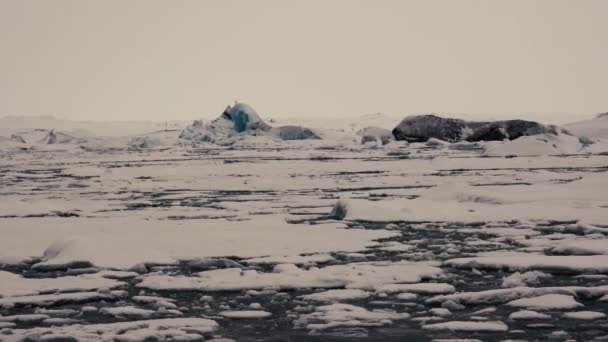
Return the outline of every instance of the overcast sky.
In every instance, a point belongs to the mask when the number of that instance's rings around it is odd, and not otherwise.
[[[165,120],[212,116],[234,100],[250,103],[260,114],[270,116],[351,116],[379,112],[396,115],[436,112],[488,114],[501,113],[571,115],[572,121],[608,110],[608,0],[529,0],[361,1],[349,0],[253,1],[55,0],[0,0],[0,115],[54,115],[71,119],[122,120],[136,119]]]

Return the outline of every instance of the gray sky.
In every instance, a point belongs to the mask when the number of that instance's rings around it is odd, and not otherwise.
[[[52,0],[0,0],[0,115],[54,115],[65,118],[93,120],[183,119],[214,115],[236,99],[251,104],[260,114],[274,116],[351,116],[375,112],[403,115],[430,112],[469,113],[499,113],[571,115],[572,121],[608,110],[608,0],[522,0],[368,1],[344,0],[258,1]]]

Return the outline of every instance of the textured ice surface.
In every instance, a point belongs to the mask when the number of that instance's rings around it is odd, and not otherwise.
[[[323,139],[282,141],[264,129],[255,134],[237,132],[231,120],[229,130],[238,136],[229,147],[177,138],[184,126],[145,125],[103,126],[96,136],[82,131],[95,125],[80,123],[71,127],[52,127],[59,121],[46,120],[42,131],[0,125],[0,194],[0,325],[2,340],[68,340],[68,335],[83,340],[198,340],[224,337],[248,341],[283,340],[304,341],[347,340],[425,341],[436,340],[515,340],[544,341],[570,338],[584,342],[608,335],[605,316],[608,292],[607,264],[608,202],[603,190],[608,184],[608,145],[600,136],[591,144],[563,136],[522,138],[507,142],[450,144],[445,142],[411,143],[377,140],[360,145],[357,132],[368,126],[394,127],[398,120],[375,114],[356,123],[340,122],[313,130]],[[41,144],[52,128],[75,138],[64,143]],[[268,122],[275,126],[309,126],[306,122]],[[237,119],[239,127],[250,127],[258,121]],[[131,134],[109,134],[129,128]]]

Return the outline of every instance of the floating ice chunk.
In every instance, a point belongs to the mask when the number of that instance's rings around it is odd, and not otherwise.
[[[265,257],[253,258],[242,260],[243,262],[251,264],[287,264],[285,263],[300,265],[310,263],[323,263],[335,260],[331,255],[327,254],[315,254],[311,255],[287,256],[269,256]]]
[[[308,128],[303,127],[299,126],[290,125],[288,126],[283,126],[277,127],[270,129],[270,134],[283,140],[294,140],[321,139],[319,135],[315,131]]]
[[[315,312],[302,316],[298,322],[309,322],[315,320],[323,321],[325,323],[315,323],[307,324],[306,328],[310,330],[320,330],[338,327],[353,326],[380,326],[389,324],[394,320],[402,320],[407,319],[411,316],[406,313],[401,313],[385,310],[379,310],[369,311],[361,307],[347,304],[334,304],[317,307]]]
[[[550,134],[541,134],[541,135],[521,137],[515,140],[503,142],[494,142],[486,143],[485,155],[492,156],[535,156],[550,155],[573,154],[581,153],[583,148],[579,138],[571,135],[561,134],[556,135]]]
[[[387,129],[378,127],[366,127],[357,131],[356,135],[358,143],[362,144],[366,144],[372,142],[377,144],[377,146],[381,146],[387,144],[394,139],[391,131]]]
[[[227,318],[239,319],[260,318],[264,318],[273,315],[269,312],[264,311],[260,310],[244,310],[242,311],[226,311],[220,312],[220,315]]]
[[[58,325],[73,324],[77,322],[79,322],[79,320],[70,318],[60,318],[56,317],[58,318],[51,318],[43,320],[41,323],[45,325]]]
[[[481,340],[475,339],[460,339],[457,338],[453,339],[434,339],[430,341],[432,342],[482,342]],[[506,340],[505,342],[507,342]]]
[[[492,313],[496,312],[496,308],[494,307],[489,307],[484,309],[483,309],[473,312],[472,315],[479,315]]]
[[[262,305],[259,303],[251,303],[249,306],[250,309],[256,310],[260,310],[262,309]]]
[[[473,292],[463,292],[447,295],[441,295],[433,297],[427,300],[427,304],[432,304],[441,303],[450,300],[464,304],[504,303],[509,301],[513,301],[518,299],[541,296],[549,294],[561,294],[569,296],[596,297],[602,296],[608,293],[608,286],[587,287],[579,286],[567,286],[563,287],[543,287],[539,288],[523,287],[519,287],[503,289],[498,289]]]
[[[451,315],[452,314],[450,310],[443,308],[434,308],[429,310],[430,313],[436,316],[442,317],[446,317]]]
[[[502,287],[513,287],[524,286],[528,284],[532,285],[536,285],[540,283],[541,278],[551,277],[551,275],[538,271],[531,271],[523,273],[516,272],[507,277],[503,277]]]
[[[573,296],[569,295],[555,294],[549,294],[530,298],[524,298],[512,301],[507,303],[506,305],[517,307],[522,307],[529,308],[537,310],[550,310],[571,309],[583,306],[583,305],[575,300]]]
[[[133,296],[131,299],[136,302],[147,304],[153,304],[157,307],[159,308],[172,309],[177,309],[177,305],[174,304],[174,299],[160,297],[148,296]]]
[[[455,311],[460,310],[462,310],[466,307],[451,300],[447,300],[441,304],[442,308],[443,308]]]
[[[401,293],[397,295],[396,298],[400,300],[405,300],[409,301],[410,300],[414,300],[418,298],[418,295],[414,293]]]
[[[588,239],[584,240],[580,239],[575,240],[573,239],[565,239],[552,249],[553,253],[561,254],[582,255],[596,254],[601,255],[608,255],[608,247],[605,239],[600,239],[594,240]]]
[[[32,278],[25,278],[19,275],[10,272],[0,271],[0,296],[6,297],[32,295],[36,295],[43,292],[70,292],[96,290],[102,288],[113,288],[124,285],[124,283],[116,280],[106,278],[97,274],[87,274],[76,276],[70,276],[44,279]]]
[[[563,314],[563,317],[573,319],[585,320],[589,320],[602,319],[606,317],[606,314],[602,313],[603,312],[587,311],[578,311],[576,312],[568,312]]]
[[[391,293],[400,292],[404,292],[424,294],[440,294],[451,293],[455,292],[454,286],[444,283],[418,283],[414,284],[385,284],[374,287],[377,292]]]
[[[390,242],[384,243],[384,244],[377,248],[377,249],[385,251],[398,252],[405,252],[414,249],[415,247],[411,245],[405,244],[396,241],[392,241]]]
[[[522,271],[529,270],[560,271],[567,271],[579,273],[593,272],[604,273],[608,273],[608,255],[592,256],[557,256],[539,255],[527,253],[518,253],[516,254],[497,256],[483,256],[467,258],[459,258],[447,260],[445,264],[449,266],[464,268],[509,269]]]
[[[33,323],[42,321],[50,318],[50,316],[43,314],[23,314],[23,315],[1,316],[0,317],[0,322],[26,323]]]
[[[530,310],[521,310],[510,314],[508,319],[511,320],[521,320],[540,319],[548,319],[552,317],[549,315]]]
[[[94,292],[85,292],[63,293],[39,295],[15,296],[0,298],[0,306],[9,306],[26,305],[43,307],[64,304],[81,303],[99,300],[111,300],[118,297],[110,293],[101,293],[96,291]]]
[[[497,332],[505,332],[509,329],[507,325],[501,321],[474,322],[470,321],[450,321],[452,322],[447,322],[430,324],[421,326],[423,330],[440,330],[463,331],[474,331]]]
[[[124,317],[147,318],[153,315],[156,311],[142,309],[131,306],[125,306],[123,307],[119,307],[103,308],[99,310],[100,313],[109,315],[117,317]]]
[[[237,262],[229,259],[223,258],[203,258],[189,261],[187,265],[191,269],[195,271],[200,271],[218,268],[243,268],[243,266]]]
[[[450,144],[449,142],[440,139],[434,138],[430,138],[426,141],[425,145],[431,147],[435,147],[437,148],[446,146]]]
[[[311,294],[302,296],[303,299],[317,301],[337,301],[357,299],[364,299],[370,297],[370,292],[365,291],[356,289],[340,289],[338,290],[330,290]]]
[[[113,323],[84,325],[80,324],[62,326],[49,328],[13,329],[11,335],[3,335],[3,341],[11,342],[16,341],[21,341],[27,336],[54,334],[59,335],[67,335],[79,341],[141,341],[147,338],[150,340],[179,340],[196,337],[200,340],[202,336],[212,337],[210,336],[218,327],[217,323],[212,320],[200,318],[174,318],[170,319],[160,319]]]
[[[315,288],[337,288],[342,287],[368,290],[384,284],[397,283],[415,283],[425,279],[433,278],[442,272],[439,268],[424,264],[401,261],[403,262],[368,262],[336,265],[306,270],[300,269],[292,264],[276,265],[273,273],[259,273],[254,270],[245,271],[235,268],[200,272],[197,277],[177,277],[165,275],[151,275],[142,277],[142,282],[136,285],[139,287],[160,290],[190,290],[213,291],[231,291],[251,289],[260,290],[269,288],[280,289]],[[419,289],[423,291],[428,287],[423,285]],[[407,290],[398,289],[394,292],[403,292]],[[433,288],[430,284],[428,288]]]
[[[12,322],[0,322],[0,329],[10,328],[14,328],[16,325],[16,323]]]

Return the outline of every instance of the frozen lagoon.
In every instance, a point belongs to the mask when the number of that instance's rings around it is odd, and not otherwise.
[[[567,339],[590,340],[608,335],[605,317],[608,289],[605,240],[608,229],[608,200],[602,190],[607,188],[608,156],[600,150],[561,155],[491,157],[484,154],[484,144],[438,145],[393,143],[380,147],[313,141],[280,142],[251,138],[231,147],[179,144],[142,150],[45,146],[30,151],[4,150],[0,168],[2,189],[0,259],[3,265],[0,280],[0,339],[10,341],[24,337],[45,340],[71,335],[79,339],[142,340],[153,335],[157,339],[192,340],[224,337],[239,340],[421,340],[464,338],[486,341]],[[339,218],[330,214],[339,201],[344,213]],[[556,296],[571,306],[553,306]]]

